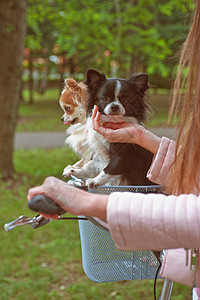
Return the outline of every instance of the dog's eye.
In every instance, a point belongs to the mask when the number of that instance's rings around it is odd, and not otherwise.
[[[107,103],[109,101],[109,97],[105,97],[101,99],[103,102]]]
[[[70,107],[66,106],[64,107],[65,111],[69,113],[70,111]]]

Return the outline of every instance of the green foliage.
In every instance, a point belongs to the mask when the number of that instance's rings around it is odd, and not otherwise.
[[[148,1],[140,0],[136,1],[132,0],[127,1],[119,0],[108,1],[86,0],[46,0],[42,1],[36,0],[29,0],[28,15],[28,24],[27,47],[33,50],[37,50],[45,48],[49,54],[52,53],[52,49],[56,45],[55,54],[63,56],[67,61],[68,66],[73,74],[77,68],[78,72],[85,73],[86,68],[93,67],[99,69],[105,72],[109,75],[127,76],[136,71],[145,70],[151,74],[159,74],[164,78],[172,72],[171,65],[165,62],[176,52],[188,29],[187,25],[183,26],[191,13],[194,5],[192,0],[178,0],[162,1],[154,0]],[[170,63],[174,66],[175,62]]]
[[[189,10],[188,9],[192,10],[194,7],[194,3],[193,1],[183,0],[180,1],[176,0],[171,0],[169,1],[163,1],[163,4],[161,6],[161,12],[166,15],[172,15],[174,9],[176,9],[185,13]]]
[[[40,50],[43,48],[43,47],[47,49],[51,52],[55,39],[51,36],[50,40],[49,38],[49,34],[50,36],[52,29],[53,31],[53,27],[51,22],[54,17],[56,13],[53,6],[51,5],[51,1],[47,0],[42,1],[36,0],[29,0],[28,2],[27,17],[27,26],[28,32],[26,39],[26,47],[33,51]]]

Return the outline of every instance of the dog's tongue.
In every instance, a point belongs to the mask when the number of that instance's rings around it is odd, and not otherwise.
[[[70,122],[64,122],[64,125],[70,125],[72,123]]]

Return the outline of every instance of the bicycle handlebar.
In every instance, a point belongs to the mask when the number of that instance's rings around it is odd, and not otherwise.
[[[32,198],[28,203],[28,207],[32,210],[39,213],[43,213],[49,215],[61,215],[66,212],[63,208],[62,208],[50,198],[48,196],[41,194],[42,195],[37,195]]]

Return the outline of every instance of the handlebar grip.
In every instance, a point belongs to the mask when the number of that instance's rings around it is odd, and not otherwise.
[[[48,196],[44,195],[40,194],[42,195],[37,195],[32,198],[28,203],[28,207],[32,210],[39,213],[42,213],[50,215],[60,215],[66,212],[63,208],[62,208],[50,198]]]

